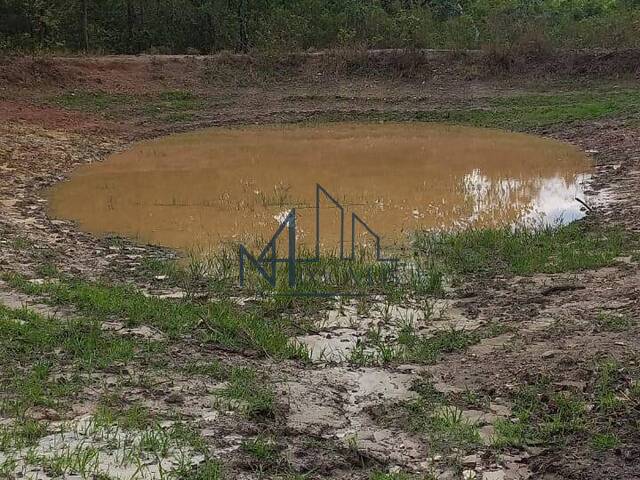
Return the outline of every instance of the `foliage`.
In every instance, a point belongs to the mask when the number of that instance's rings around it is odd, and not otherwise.
[[[549,46],[574,47],[638,47],[640,12],[637,2],[629,0],[295,0],[42,0],[1,0],[0,5],[0,49],[28,51],[39,50],[81,50],[85,48],[85,32],[91,51],[110,53],[208,53],[225,50],[246,51],[250,50],[271,51],[315,49],[357,45],[375,48],[476,48],[484,46],[542,52]]]

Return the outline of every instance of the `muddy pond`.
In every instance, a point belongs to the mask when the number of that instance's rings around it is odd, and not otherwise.
[[[80,167],[68,180],[53,187],[49,193],[52,216],[76,221],[81,229],[97,234],[119,234],[139,241],[183,249],[212,248],[227,242],[253,243],[270,238],[287,212],[296,207],[298,243],[312,249],[315,240],[316,184],[322,185],[344,208],[348,223],[353,211],[381,236],[383,245],[402,244],[418,229],[456,229],[472,226],[495,226],[521,224],[565,223],[583,216],[576,197],[581,198],[592,164],[576,147],[546,138],[488,129],[431,124],[376,124],[334,123],[309,126],[270,126],[208,129],[141,142],[103,162]],[[339,210],[324,196],[320,202],[320,241],[323,249],[336,250],[340,239]],[[356,230],[357,243],[368,243],[372,237],[362,228]],[[345,240],[351,242],[351,226],[345,225]]]

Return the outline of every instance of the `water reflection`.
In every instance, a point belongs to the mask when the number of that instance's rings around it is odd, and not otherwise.
[[[348,219],[353,210],[388,242],[404,242],[416,229],[449,229],[470,226],[494,226],[521,223],[570,221],[582,216],[576,197],[583,197],[583,184],[589,177],[590,164],[576,147],[547,139],[502,131],[431,124],[345,124],[214,129],[171,136],[137,144],[131,150],[114,155],[107,161],[82,167],[67,181],[52,188],[50,205],[54,216],[77,221],[83,229],[99,234],[116,233],[147,242],[182,248],[232,241],[246,242],[270,237],[279,218],[294,206],[298,209],[300,241],[310,247],[315,237],[315,184],[322,184],[345,206]],[[324,249],[338,249],[339,216],[335,208],[326,202],[321,203],[321,241]],[[358,241],[366,242],[366,232],[357,231]]]
[[[461,228],[479,223],[484,224],[498,224],[500,219],[516,215],[513,225],[529,227],[555,225],[569,223],[584,217],[585,213],[577,198],[584,199],[584,188],[590,178],[590,174],[577,174],[568,179],[563,177],[540,178],[532,179],[526,182],[513,178],[492,180],[478,169],[474,169],[462,178],[462,185],[466,198],[473,204],[473,212],[468,218],[459,220],[455,225]]]

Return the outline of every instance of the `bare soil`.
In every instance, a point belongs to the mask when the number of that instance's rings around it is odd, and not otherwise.
[[[279,450],[296,472],[311,474],[311,478],[367,478],[372,470],[433,473],[440,478],[640,479],[640,406],[624,418],[610,417],[619,430],[620,445],[605,451],[594,450],[587,440],[556,446],[513,448],[496,456],[489,443],[497,420],[510,418],[515,391],[539,378],[549,378],[556,391],[594,392],[596,362],[604,357],[614,357],[631,372],[640,369],[640,323],[620,332],[598,330],[596,320],[602,312],[640,317],[640,274],[637,257],[620,259],[614,266],[568,274],[470,279],[449,294],[448,321],[456,319],[471,330],[498,322],[508,329],[460,353],[449,354],[432,366],[402,365],[358,368],[345,362],[301,364],[260,359],[185,340],[172,345],[169,356],[177,362],[215,356],[230,364],[260,365],[276,382],[280,412],[275,425],[209,412],[206,392],[215,387],[210,379],[201,378],[202,385],[173,373],[151,388],[131,387],[126,393],[146,403],[157,414],[176,408],[185,416],[198,419],[214,452],[228,463],[236,478],[277,478],[260,473],[239,447],[242,440],[263,432],[277,432]],[[508,98],[517,94],[567,91],[588,85],[638,88],[638,53],[576,53],[564,57],[503,65],[498,77],[472,55],[463,59],[434,55],[399,59],[412,67],[390,67],[389,53],[368,56],[365,71],[341,57],[281,60],[266,76],[261,66],[247,59],[188,57],[17,58],[0,61],[0,269],[37,277],[40,265],[51,261],[63,272],[87,278],[105,278],[134,283],[157,294],[167,293],[161,281],[152,281],[141,272],[144,258],[176,258],[174,251],[114,238],[97,238],[77,230],[73,224],[48,218],[45,188],[68,177],[79,165],[99,161],[141,139],[208,126],[292,122],[328,118],[365,118],[369,115],[483,105],[488,98]],[[597,161],[590,189],[599,196],[585,221],[640,232],[640,122],[634,116],[557,125],[534,132],[578,145]],[[475,453],[477,458],[448,462],[433,453],[429,439],[410,430],[398,404],[417,395],[411,385],[423,379],[430,379],[439,391],[454,401],[470,389],[491,400],[482,407],[461,406],[466,415],[478,421],[484,446]],[[145,96],[172,90],[189,91],[205,99],[207,104],[184,119],[141,113]],[[61,95],[86,91],[134,95],[115,110],[73,110],[52,101]],[[38,308],[39,300],[18,295],[5,284],[0,284],[0,302],[10,305],[28,304]],[[73,416],[89,414],[100,392],[86,392],[72,405]],[[363,333],[338,322],[320,333],[347,337]]]

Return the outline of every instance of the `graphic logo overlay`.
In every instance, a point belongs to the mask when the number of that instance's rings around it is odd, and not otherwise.
[[[340,217],[339,261],[348,262],[356,259],[356,230],[357,224],[365,229],[375,240],[375,261],[389,263],[396,267],[398,260],[393,258],[383,258],[381,254],[381,238],[363,219],[353,212],[351,216],[351,249],[349,256],[345,256],[345,209],[328,191],[319,184],[316,184],[315,213],[315,256],[310,258],[296,258],[296,208],[291,209],[269,241],[256,258],[243,244],[239,248],[240,286],[245,287],[245,268],[249,265],[255,268],[261,277],[268,282],[272,288],[276,288],[277,276],[277,264],[286,264],[288,268],[288,285],[290,289],[295,289],[297,282],[297,265],[304,263],[319,263],[321,259],[320,244],[321,233],[320,228],[320,200],[322,196],[338,209]],[[287,255],[283,257],[277,257],[277,242],[286,230],[288,236]],[[355,295],[351,292],[293,292],[289,295],[320,296]]]

